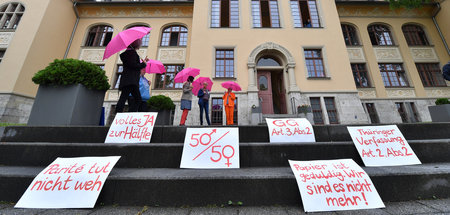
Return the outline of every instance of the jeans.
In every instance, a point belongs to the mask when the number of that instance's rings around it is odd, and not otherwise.
[[[200,110],[200,124],[203,125],[203,110],[205,110],[206,120],[209,126],[211,123],[210,124],[209,113],[209,104],[208,100],[204,100],[199,104]]]

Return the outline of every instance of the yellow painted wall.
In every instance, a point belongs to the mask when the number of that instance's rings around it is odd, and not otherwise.
[[[441,30],[448,45],[450,46],[450,2],[449,0],[446,0],[441,3],[440,2],[441,10],[438,14],[437,13],[436,19]]]
[[[25,11],[13,38],[0,65],[0,92],[14,93],[22,95],[34,97],[38,86],[31,81],[32,76],[39,70],[44,68],[56,58],[63,58],[75,20],[75,16],[72,9],[72,5],[70,1],[53,0],[23,0],[19,1],[25,6]],[[0,0],[0,4],[11,1]]]
[[[247,66],[248,58],[252,51],[261,44],[268,42],[272,42],[280,45],[289,50],[295,60],[296,65],[295,70],[296,81],[301,91],[306,92],[354,91],[356,90],[352,75],[349,61],[347,55],[341,53],[346,53],[346,48],[344,43],[334,0],[324,0],[322,1],[317,1],[322,24],[323,28],[313,29],[309,28],[294,28],[289,1],[278,1],[279,12],[281,24],[281,28],[253,28],[252,23],[251,6],[250,1],[240,1],[240,28],[210,28],[210,4],[203,1],[196,1],[194,7],[194,13],[192,33],[191,48],[190,65],[201,69],[201,76],[211,77],[214,72],[215,48],[235,48],[235,73],[237,73],[237,81],[246,92],[248,85],[248,70]],[[302,48],[322,48],[324,55],[324,59],[327,69],[326,73],[332,78],[329,80],[308,80],[306,68]],[[218,80],[212,90],[223,92]]]

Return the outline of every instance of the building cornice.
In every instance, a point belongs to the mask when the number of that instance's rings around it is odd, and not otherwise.
[[[183,0],[167,1],[157,0],[135,1],[116,1],[110,2],[106,1],[84,0],[76,0],[74,1],[75,3],[76,1],[77,5],[99,6],[128,6],[132,5],[139,6],[174,6],[172,5],[181,6],[188,5],[193,6],[194,2],[194,0]]]

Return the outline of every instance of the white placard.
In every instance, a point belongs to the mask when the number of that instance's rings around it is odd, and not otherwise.
[[[266,118],[267,125],[268,125],[270,140],[271,143],[284,142],[315,142],[314,130],[311,124],[307,119],[303,118],[290,118],[274,119]]]
[[[104,143],[150,143],[151,137],[153,132],[153,128],[157,117],[157,113],[153,112],[144,112],[140,113],[136,112],[132,112],[128,113],[117,113],[114,120],[111,125]]]
[[[305,212],[333,211],[380,208],[385,207],[375,187],[366,172],[351,159],[341,159],[339,160],[296,161],[289,160],[290,165],[296,179],[300,192]]]
[[[347,127],[347,128],[358,151],[363,161],[366,166],[389,166],[408,165],[421,164],[421,163],[396,125],[389,125],[387,126],[375,126],[353,127]]]
[[[121,156],[111,156],[109,157],[89,157],[67,158],[58,158],[42,171],[38,174],[15,206],[15,208],[93,208],[101,191],[107,177],[118,160]]]
[[[240,168],[239,157],[239,133],[238,128],[187,128],[180,167],[181,168],[205,168],[209,169],[224,168]]]

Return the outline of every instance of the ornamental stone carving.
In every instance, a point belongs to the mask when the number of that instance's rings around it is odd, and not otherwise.
[[[368,90],[359,89],[358,92],[359,97],[363,99],[372,98],[376,98],[376,91],[372,89]]]
[[[416,97],[415,93],[413,89],[386,89],[387,96],[391,98],[411,98]]]
[[[403,62],[399,49],[396,47],[382,47],[384,48],[378,47],[374,47],[375,54],[378,62],[393,63],[399,63]]]
[[[409,10],[405,9],[390,10],[389,7],[383,7],[385,6],[379,7],[373,6],[371,5],[366,7],[358,5],[353,6],[345,5],[337,5],[338,13],[340,17],[385,17],[383,18],[390,17],[410,17],[410,18],[414,17],[418,18],[419,16],[423,18],[432,16],[433,11],[433,7],[429,7],[425,6],[418,9],[413,9]]]
[[[413,47],[415,48],[410,48],[410,51],[415,62],[439,62],[439,60],[433,47]]]
[[[105,48],[101,48],[99,49],[82,49],[81,51],[80,58],[78,59],[93,63],[103,63],[103,60],[102,60]]]
[[[448,88],[444,88],[426,89],[426,91],[427,97],[440,98],[446,98],[450,97],[450,87],[446,87]]]
[[[295,66],[295,61],[293,57],[289,51],[285,48],[282,46],[272,42],[267,42],[265,43],[260,45],[253,50],[250,55],[248,59],[248,63],[246,64],[251,65],[256,64],[256,60],[259,56],[262,51],[265,50],[274,50],[279,52],[283,54],[287,61],[287,64],[289,64],[293,66]]]
[[[154,18],[158,17],[192,17],[193,12],[192,7],[182,6],[175,7],[171,6],[162,6],[158,9],[151,7],[141,6],[143,7],[129,7],[121,6],[108,8],[102,7],[99,8],[97,7],[84,6],[79,8],[79,13],[82,18],[101,18],[112,17],[116,18],[118,17],[122,18],[129,17],[150,17]]]
[[[186,53],[186,49],[184,48],[160,48],[158,51],[158,57],[157,59],[163,63],[181,63],[181,64],[185,63]]]
[[[14,32],[0,32],[0,48],[7,48],[9,45],[14,35]]]
[[[349,57],[351,63],[362,63],[366,62],[362,47],[357,47],[359,48],[347,48],[347,50]]]
[[[141,59],[144,59],[147,54],[147,49],[140,49],[138,50],[137,51],[137,52]],[[117,58],[117,62],[118,64],[122,64],[122,62],[119,56]],[[120,54],[124,52],[126,50],[123,50],[119,52]]]
[[[119,99],[120,94],[118,90],[108,90],[108,94],[107,99],[109,101],[118,101]]]

